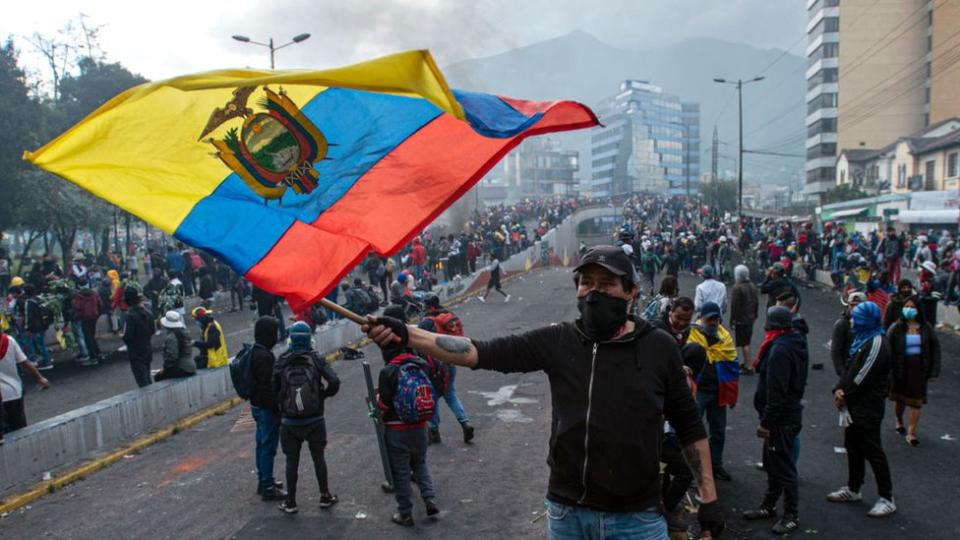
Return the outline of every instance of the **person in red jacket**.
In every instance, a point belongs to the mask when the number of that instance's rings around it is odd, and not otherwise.
[[[418,278],[423,275],[424,266],[426,263],[426,250],[418,236],[413,239],[413,244],[409,256],[410,264],[414,270],[414,275]]]

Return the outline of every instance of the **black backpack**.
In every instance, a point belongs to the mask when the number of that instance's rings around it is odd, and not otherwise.
[[[253,375],[252,368],[252,354],[254,346],[248,343],[244,343],[241,350],[229,365],[230,374],[233,385],[238,396],[243,399],[250,399],[256,392],[256,382]]]
[[[311,352],[299,352],[283,360],[280,371],[280,410],[283,416],[291,418],[305,418],[320,415],[322,408],[322,386],[320,370],[317,360]]]

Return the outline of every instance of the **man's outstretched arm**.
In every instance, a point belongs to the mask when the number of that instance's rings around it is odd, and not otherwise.
[[[472,368],[477,366],[478,360],[478,351],[469,338],[437,334],[411,325],[407,325],[396,319],[368,317],[368,323],[362,327],[368,337],[382,347],[389,346],[393,344],[412,348],[443,362]]]

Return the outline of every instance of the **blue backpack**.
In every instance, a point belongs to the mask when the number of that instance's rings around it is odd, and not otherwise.
[[[243,399],[250,399],[256,391],[256,383],[253,376],[252,369],[252,352],[254,347],[248,343],[244,343],[241,350],[229,365],[230,374],[233,385],[238,396]]]
[[[396,391],[392,405],[397,416],[400,421],[407,424],[416,424],[428,421],[433,417],[435,405],[435,393],[434,388],[427,374],[427,369],[422,360],[412,354],[404,354],[396,357],[390,363],[398,367],[398,379]]]
[[[641,318],[649,322],[654,321],[659,318],[662,296],[658,294],[651,300],[647,304],[641,314]]]

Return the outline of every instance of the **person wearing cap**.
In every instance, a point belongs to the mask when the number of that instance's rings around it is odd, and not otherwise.
[[[706,303],[713,303],[720,307],[721,310],[725,310],[727,303],[726,286],[722,283],[716,280],[714,268],[708,264],[701,267],[700,271],[703,281],[695,288],[694,302],[696,311],[701,312]]]
[[[722,480],[728,481],[732,478],[723,466],[723,452],[725,444],[725,433],[727,421],[727,408],[735,406],[738,398],[739,368],[736,349],[732,338],[727,330],[722,324],[722,311],[719,305],[713,302],[707,302],[701,308],[700,317],[692,326],[687,342],[697,344],[706,349],[708,362],[699,373],[695,374],[698,386],[697,400],[702,416],[706,417],[709,434],[709,445],[714,476]]]
[[[441,306],[439,296],[431,295],[425,299],[424,303],[426,314],[417,326],[429,332],[457,336],[463,336],[462,320],[453,313]],[[446,392],[443,396],[444,400],[454,414],[461,427],[464,443],[470,443],[474,437],[474,429],[469,423],[469,418],[463,405],[457,397],[455,384],[456,376],[456,366],[448,364],[441,364],[440,368],[448,370],[449,378]],[[440,422],[440,414],[439,410],[440,400],[436,399],[436,405],[433,416],[428,423],[428,434],[430,444],[442,442],[439,430]]]
[[[837,375],[842,376],[846,369],[849,361],[849,350],[853,340],[851,325],[851,314],[858,304],[867,301],[865,293],[858,291],[851,291],[842,302],[844,308],[840,316],[834,323],[830,343],[830,356]]]
[[[867,514],[871,517],[883,517],[893,514],[897,510],[892,494],[893,486],[887,458],[882,446],[881,429],[889,387],[891,352],[889,343],[885,336],[879,308],[869,301],[862,301],[851,312],[853,339],[849,351],[849,361],[833,390],[835,406],[851,420],[845,426],[844,441],[848,462],[848,483],[826,496],[829,502],[859,502],[863,500],[861,490],[865,475],[865,463],[869,462],[875,476],[879,497]]]
[[[201,327],[201,339],[193,341],[193,346],[199,350],[199,356],[195,359],[198,369],[219,368],[228,364],[228,353],[222,328],[219,322],[215,320],[212,310],[201,306],[193,309],[191,315]]]
[[[154,380],[159,381],[167,379],[190,377],[196,375],[196,365],[192,358],[191,349],[191,341],[186,331],[186,326],[181,314],[172,310],[167,312],[160,320],[160,325],[167,330],[163,343],[163,369],[154,376]]]
[[[766,493],[759,507],[743,512],[743,518],[750,520],[771,518],[777,516],[776,507],[781,495],[784,499],[782,518],[773,525],[771,532],[779,535],[788,534],[798,529],[798,509],[799,497],[797,467],[794,457],[797,439],[802,427],[803,397],[807,378],[809,357],[806,339],[794,327],[794,315],[786,306],[776,305],[767,310],[764,341],[761,345],[754,366],[759,378],[754,397],[754,406],[759,416],[758,437],[763,439],[763,468],[767,475],[768,485]]]
[[[369,317],[363,331],[382,347],[410,347],[443,362],[506,373],[545,371],[551,387],[552,405],[551,435],[549,440],[548,533],[549,538],[592,538],[616,533],[622,537],[667,538],[667,528],[661,512],[659,452],[664,416],[672,425],[698,485],[701,502],[698,513],[703,538],[716,537],[724,528],[705,432],[682,367],[680,352],[673,338],[643,320],[628,316],[628,305],[637,296],[639,280],[630,260],[615,245],[590,248],[573,271],[579,315],[577,321],[553,324],[521,334],[481,340],[431,333],[389,317]]]
[[[151,311],[142,304],[142,298],[138,290],[130,285],[123,289],[123,301],[127,308],[124,315],[124,329],[122,339],[127,348],[128,357],[135,380],[138,386],[143,387],[151,384],[151,369],[152,355],[151,338],[155,332],[155,320]]]

